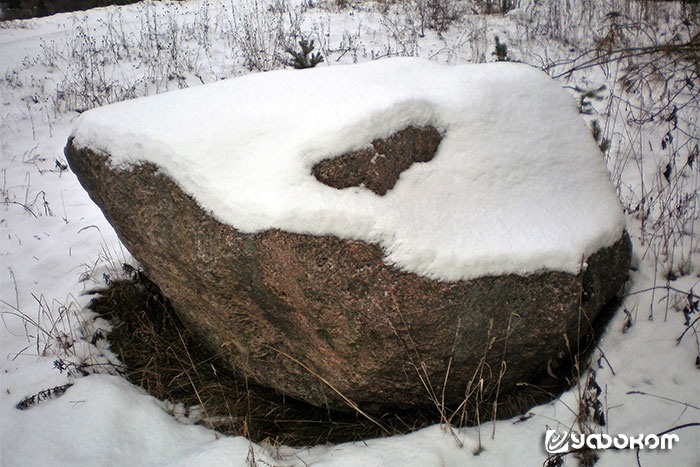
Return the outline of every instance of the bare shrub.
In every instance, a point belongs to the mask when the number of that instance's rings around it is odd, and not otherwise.
[[[75,110],[80,112],[109,103],[115,102],[135,97],[137,83],[122,79],[117,79],[112,72],[117,59],[113,50],[104,47],[104,43],[88,32],[89,28],[83,23],[77,23],[76,28],[76,33],[66,46],[65,53],[53,52],[62,57],[63,63],[58,67],[62,77],[56,91],[56,108],[60,111]],[[49,52],[48,46],[45,50]]]
[[[604,117],[604,123],[596,128],[601,143],[605,140],[606,158],[626,211],[641,221],[642,257],[652,255],[669,280],[692,272],[700,252],[695,226],[700,217],[700,165],[697,161],[700,143],[700,14],[697,7],[692,9],[676,4],[643,3],[629,10],[630,15],[614,12],[607,14],[595,44],[571,60],[559,62],[548,68],[555,78],[573,78],[578,73],[593,69],[615,83],[600,117]]]
[[[238,28],[237,42],[243,55],[245,67],[251,71],[266,71],[283,67],[287,59],[285,51],[294,47],[300,34],[300,19],[285,0],[276,0],[270,4],[262,0],[242,1],[240,5],[234,12],[234,21]]]

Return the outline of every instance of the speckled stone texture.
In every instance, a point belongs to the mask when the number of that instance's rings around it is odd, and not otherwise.
[[[262,384],[313,404],[338,409],[349,408],[336,390],[368,412],[433,405],[418,373],[440,399],[455,407],[464,399],[466,386],[475,375],[484,380],[481,395],[485,400],[516,394],[525,382],[532,382],[546,372],[547,364],[576,342],[578,332],[587,332],[604,304],[613,299],[626,279],[632,248],[625,232],[617,243],[590,256],[584,274],[542,272],[526,276],[508,275],[445,283],[396,270],[383,262],[383,251],[376,245],[328,236],[318,237],[273,230],[247,235],[212,218],[173,182],[147,163],[127,171],[111,170],[107,156],[87,149],[78,150],[69,143],[65,151],[72,170],[118,232],[120,238],[173,305],[185,325],[236,371]],[[385,192],[395,181],[369,182],[370,177],[359,182]],[[423,138],[436,147],[435,137]]]
[[[379,195],[383,195],[395,185],[401,173],[416,162],[428,162],[433,158],[441,139],[439,132],[433,127],[418,128],[414,127],[409,127],[385,139],[379,139],[372,141],[370,148],[345,154],[335,158],[323,160],[314,166],[312,170],[313,175],[324,184],[339,189],[362,185]]]

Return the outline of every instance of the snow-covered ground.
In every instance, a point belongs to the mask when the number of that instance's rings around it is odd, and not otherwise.
[[[620,92],[615,80],[622,74],[621,65],[587,68],[558,80],[571,90],[589,124],[597,120],[604,138],[611,140],[605,158],[624,208],[635,251],[628,293],[594,353],[592,366],[601,393],[591,396],[602,404],[606,424],[576,420],[588,375],[556,401],[531,409],[531,417],[450,431],[439,424],[411,434],[357,443],[301,449],[256,445],[241,437],[226,437],[172,415],[173,407],[144,393],[120,377],[104,373],[81,377],[54,367],[54,361],[99,364],[113,360],[104,340],[91,340],[97,329],[110,326],[82,309],[90,299],[81,293],[104,283],[103,274],[118,275],[122,261],[130,261],[112,229],[66,166],[62,151],[76,118],[83,110],[113,102],[280,67],[300,34],[313,39],[325,59],[320,67],[400,55],[420,56],[446,65],[495,60],[495,36],[508,46],[508,57],[547,69],[554,77],[567,69],[554,63],[575,57],[604,36],[613,10],[634,18],[634,2],[608,2],[594,10],[585,0],[562,12],[557,2],[519,2],[520,7],[504,15],[467,15],[441,33],[421,26],[420,1],[390,7],[362,2],[339,9],[333,4],[232,1],[151,2],[0,24],[0,143],[2,198],[0,221],[0,310],[3,314],[0,329],[0,465],[456,465],[542,465],[548,457],[543,445],[546,429],[585,429],[612,435],[658,434],[674,429],[679,438],[671,450],[598,450],[599,465],[699,465],[700,457],[700,380],[697,311],[693,310],[700,269],[696,230],[698,219],[697,107],[678,105],[644,126],[630,122],[645,90],[629,96]],[[643,18],[658,37],[670,37],[665,11],[678,16],[678,4],[661,5],[657,18]],[[16,404],[37,394],[23,411]],[[583,90],[599,89],[606,88],[585,98]],[[571,455],[563,459],[572,466],[578,461]]]

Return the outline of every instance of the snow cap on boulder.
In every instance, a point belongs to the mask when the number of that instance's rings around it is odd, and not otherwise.
[[[145,162],[154,164],[218,220],[246,233],[275,229],[296,233],[326,235],[378,244],[386,254],[385,261],[402,270],[442,281],[465,280],[486,275],[525,274],[547,269],[577,274],[582,259],[618,241],[624,228],[624,216],[599,150],[578,112],[573,97],[545,74],[526,65],[509,63],[445,66],[418,59],[388,59],[356,65],[268,72],[111,105],[84,113],[73,129],[73,145],[109,154],[112,167],[126,169]],[[373,140],[387,137],[408,127],[435,127],[443,136],[432,161],[412,164],[382,197],[363,186],[335,189],[315,179],[311,169],[321,161],[368,147]]]

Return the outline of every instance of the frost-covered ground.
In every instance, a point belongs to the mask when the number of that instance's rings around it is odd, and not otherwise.
[[[616,83],[624,68],[615,62],[557,78],[572,92],[589,124],[598,121],[600,143],[610,140],[604,156],[624,207],[636,254],[626,296],[592,358],[600,393],[583,390],[591,374],[584,374],[578,386],[551,403],[531,409],[531,417],[450,431],[438,425],[407,435],[350,444],[299,449],[256,445],[243,438],[220,436],[178,415],[182,410],[150,397],[121,378],[105,373],[81,377],[74,365],[91,364],[94,371],[113,359],[104,340],[91,338],[110,325],[82,310],[90,298],[81,293],[104,283],[104,274],[116,276],[128,255],[99,211],[66,167],[62,151],[74,121],[81,111],[111,102],[282,67],[286,48],[302,35],[314,39],[327,67],[397,55],[418,56],[446,64],[495,61],[495,37],[507,45],[507,57],[547,69],[554,77],[567,70],[558,62],[576,57],[606,35],[616,11],[649,26],[628,41],[667,38],[680,6],[666,3],[647,18],[637,11],[642,2],[607,2],[595,9],[584,0],[564,11],[559,2],[525,2],[505,16],[466,14],[441,33],[429,28],[430,16],[422,15],[419,1],[388,8],[374,3],[351,4],[340,10],[335,4],[234,2],[143,3],[0,25],[0,141],[2,198],[0,221],[0,304],[2,315],[0,350],[0,465],[442,465],[542,465],[547,458],[543,443],[546,429],[586,429],[597,433],[637,435],[672,431],[680,437],[671,450],[597,450],[600,465],[698,465],[700,457],[700,409],[700,377],[694,289],[698,289],[700,266],[696,229],[698,222],[697,102],[688,104],[681,73],[671,80],[669,94],[646,94],[662,84],[658,80],[625,95]],[[675,101],[650,122],[639,126],[630,120],[680,89]],[[601,407],[606,420],[576,420],[583,399]],[[69,368],[53,367],[59,357]],[[576,465],[576,458],[567,455],[566,464]],[[25,411],[15,407],[27,399]]]

